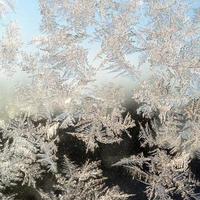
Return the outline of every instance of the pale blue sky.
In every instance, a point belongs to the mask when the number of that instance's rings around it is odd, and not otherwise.
[[[39,31],[40,21],[41,20],[39,7],[38,0],[15,0],[15,5],[14,12],[11,12],[5,15],[0,21],[0,35],[2,34],[2,30],[6,27],[5,25],[10,21],[16,21],[20,26],[22,38],[25,43],[28,43],[32,38],[33,37],[39,35]],[[7,86],[11,86],[15,83],[14,82],[10,80],[10,78],[6,76],[5,75],[1,70],[0,73],[0,96],[2,92],[2,88],[6,89],[4,90],[9,90]],[[17,73],[12,79],[12,80],[16,80],[18,81],[22,79],[22,74]]]
[[[21,30],[22,38],[23,36],[24,41],[28,42],[29,41],[33,38],[31,37],[37,36],[39,33],[40,20],[41,20],[40,12],[39,7],[38,0],[15,0],[15,9],[14,13],[7,14],[3,19],[1,22],[1,24],[2,26],[9,21],[12,20],[16,21],[20,26]],[[1,26],[0,28],[1,30]]]
[[[31,38],[39,33],[40,18],[40,14],[38,0],[16,0],[16,21],[18,21],[21,26],[22,30],[22,34],[23,38],[27,41],[31,40]]]

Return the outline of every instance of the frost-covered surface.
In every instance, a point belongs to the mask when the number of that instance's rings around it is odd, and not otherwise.
[[[41,35],[33,39],[30,44],[35,48],[33,52],[27,51],[20,35],[20,28],[16,23],[12,22],[5,27],[4,33],[0,40],[0,67],[2,71],[12,78],[20,69],[29,78],[26,83],[16,85],[14,89],[14,101],[9,101],[1,112],[5,115],[0,124],[0,191],[1,199],[17,199],[88,200],[143,199],[156,200],[177,199],[190,200],[199,199],[200,181],[199,165],[200,161],[200,73],[199,69],[200,59],[200,43],[199,39],[200,27],[200,12],[198,6],[185,0],[129,0],[125,1],[109,0],[77,0],[73,1],[65,0],[39,0],[42,19],[41,26]],[[122,90],[114,85],[96,85],[97,73],[103,68],[120,77],[124,75],[139,83],[131,93],[125,95]],[[8,1],[1,0],[0,5],[0,16],[14,9]],[[100,49],[91,63],[88,52],[91,44],[98,44]],[[143,81],[144,73],[148,73],[149,78]]]

